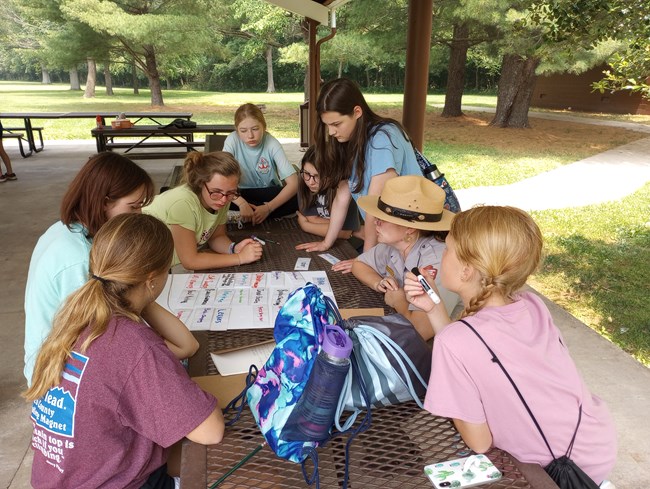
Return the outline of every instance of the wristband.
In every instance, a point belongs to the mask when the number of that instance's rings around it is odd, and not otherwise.
[[[229,248],[229,254],[233,254],[235,250],[236,243],[234,241],[230,243]]]

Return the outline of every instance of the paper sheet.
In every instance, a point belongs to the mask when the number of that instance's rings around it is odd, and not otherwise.
[[[211,353],[211,357],[220,374],[224,376],[244,373],[248,373],[250,365],[253,364],[259,368],[266,363],[275,346],[275,341],[260,344],[245,348],[230,351]]]
[[[310,282],[318,286],[324,294],[336,301],[326,271],[274,271],[270,272],[171,274],[168,278],[164,289],[156,301],[178,317],[193,331],[203,330],[222,331],[238,329],[273,328],[278,312],[292,291]]]

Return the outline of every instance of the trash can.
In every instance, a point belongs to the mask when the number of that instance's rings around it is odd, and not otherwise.
[[[300,146],[304,148],[310,146],[310,139],[309,116],[309,100],[300,105],[300,116],[299,120],[300,124]]]

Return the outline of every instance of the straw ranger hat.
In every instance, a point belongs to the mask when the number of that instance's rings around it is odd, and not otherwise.
[[[389,179],[385,184],[380,196],[360,196],[357,202],[360,207],[369,214],[384,221],[417,229],[439,231],[449,230],[454,214],[443,208],[445,201],[445,192],[438,185],[422,176],[409,175]]]

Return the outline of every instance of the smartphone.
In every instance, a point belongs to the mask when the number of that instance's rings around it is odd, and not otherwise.
[[[447,489],[466,488],[496,481],[502,477],[501,473],[485,455],[481,454],[471,456],[424,466],[424,473],[430,480],[436,489]]]

